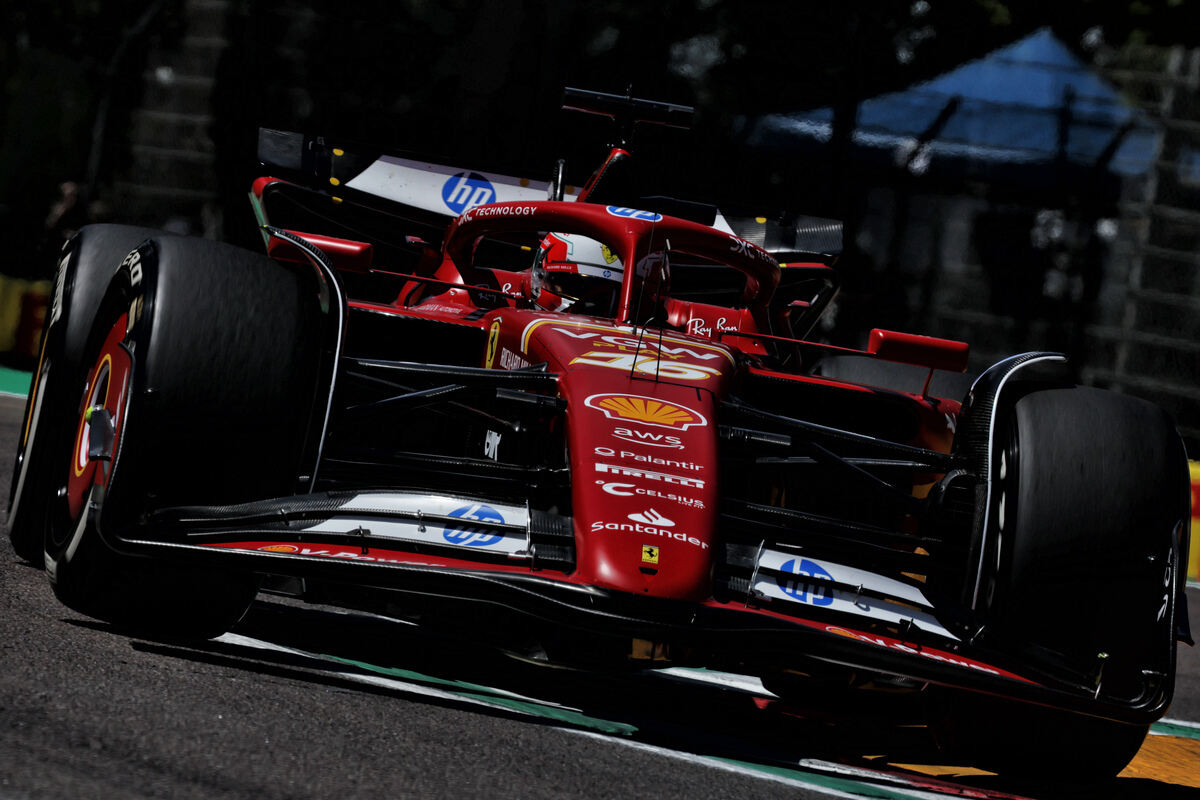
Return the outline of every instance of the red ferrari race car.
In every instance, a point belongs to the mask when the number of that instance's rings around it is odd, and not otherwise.
[[[1177,640],[1190,642],[1183,591],[1189,508],[1186,456],[1171,419],[1157,407],[1126,396],[1068,384],[1047,370],[1065,357],[1042,351],[1011,356],[955,389],[967,365],[967,344],[876,329],[861,352],[806,339],[838,289],[829,224],[792,225],[779,236],[697,203],[629,195],[627,138],[636,121],[675,124],[688,108],[569,89],[568,105],[615,119],[620,143],[579,192],[567,192],[561,169],[543,185],[369,152],[296,134],[262,131],[259,155],[274,173],[252,186],[267,254],[118,224],[86,227],[64,247],[18,453],[10,509],[11,541],[20,555],[44,564],[55,593],[66,606],[125,627],[202,638],[229,630],[263,587],[310,600],[475,624],[476,636],[546,661],[596,669],[701,665],[755,674],[780,695],[882,690],[927,696],[930,724],[948,749],[998,771],[1116,774],[1172,700]]]

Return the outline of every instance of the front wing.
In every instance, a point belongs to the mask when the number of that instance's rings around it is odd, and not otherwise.
[[[699,603],[635,596],[581,583],[568,574],[575,555],[570,519],[520,506],[480,498],[412,492],[377,491],[317,493],[235,506],[170,508],[155,512],[147,522],[153,538],[140,529],[101,532],[110,547],[130,554],[203,563],[268,574],[332,582],[392,593],[488,603],[543,622],[603,636],[647,640],[748,661],[786,666],[791,656],[997,695],[1132,723],[1147,723],[1159,717],[1171,700],[1172,682],[1164,680],[1153,693],[1130,705],[1099,696],[1094,687],[1066,683],[1006,654],[981,647],[952,633],[939,622],[939,612],[911,585],[850,567],[832,570],[835,580],[812,583],[780,569],[788,553],[764,549],[757,556],[750,598],[715,598]]]

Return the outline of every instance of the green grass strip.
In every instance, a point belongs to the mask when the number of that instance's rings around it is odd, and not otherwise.
[[[30,388],[32,377],[31,373],[12,369],[0,366],[0,394],[26,396]]]
[[[489,687],[462,681],[434,677],[406,669],[382,667],[364,662],[332,656],[322,657],[361,669],[365,671],[414,683],[443,688],[463,697],[530,714],[542,718],[602,733],[630,736],[639,730],[634,725],[596,718],[575,711],[499,694]],[[892,789],[852,779],[832,776],[783,767],[712,756],[706,756],[711,760],[742,769],[769,775],[859,797],[883,800],[910,800],[914,796],[911,792]]]
[[[1156,734],[1176,736],[1200,740],[1200,726],[1191,726],[1183,725],[1167,721],[1160,721],[1151,724],[1151,732]]]

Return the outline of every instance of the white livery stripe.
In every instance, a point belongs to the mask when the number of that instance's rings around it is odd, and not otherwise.
[[[803,600],[798,592],[787,593],[773,578],[764,579],[760,578],[753,586],[754,593],[759,596],[787,602],[800,603],[839,612],[852,614],[894,624],[910,622],[919,630],[936,634],[951,639],[958,639],[930,615],[919,610],[856,594],[833,587],[824,587],[819,592],[806,593]]]
[[[350,188],[407,205],[450,216],[456,216],[461,210],[478,204],[514,201],[542,201],[547,199],[548,183],[538,181],[530,181],[493,173],[383,156],[345,184]],[[444,194],[457,175],[478,175],[486,181],[488,191],[459,199],[454,196],[452,184],[449,191],[454,207],[448,204]],[[455,208],[462,203],[465,208]],[[568,196],[563,199],[575,199]]]
[[[526,507],[432,494],[378,492],[360,494],[341,504],[338,509],[343,512],[374,513],[389,513],[416,518],[420,516],[456,516],[455,512],[474,505],[495,512],[500,518],[492,521],[527,528],[529,521],[529,514]]]
[[[856,615],[895,624],[913,623],[918,629],[958,641],[956,637],[941,625],[932,614],[932,605],[918,588],[891,578],[822,559],[765,549],[759,556],[752,591],[758,596]]]
[[[469,522],[459,525],[436,523],[430,524],[338,516],[302,529],[307,533],[323,533],[346,534],[362,529],[367,535],[400,541],[460,547],[485,552],[499,552],[514,556],[526,556],[528,549],[526,535],[516,535],[483,527],[472,527]]]
[[[785,570],[785,565],[808,563],[819,569],[833,581],[850,586],[862,586],[864,590],[894,598],[910,604],[932,609],[932,605],[918,588],[891,578],[834,562],[821,558],[808,558],[800,554],[786,553],[767,549],[763,551],[759,558],[758,565],[759,570],[786,571],[795,571],[795,566],[790,570]]]

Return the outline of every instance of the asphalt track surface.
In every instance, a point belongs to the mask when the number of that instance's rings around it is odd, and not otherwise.
[[[898,724],[887,716],[859,717],[774,703],[749,681],[692,672],[597,676],[524,665],[469,643],[379,616],[340,612],[263,596],[233,633],[209,643],[185,644],[136,638],[58,606],[41,571],[14,556],[5,537],[0,545],[0,800],[35,798],[374,798],[388,797],[589,798],[766,798],[871,797],[1200,798],[1200,752],[1200,649],[1181,648],[1177,697],[1168,717],[1122,777],[1100,785],[1082,785],[1066,773],[1053,783],[1017,784],[959,765],[940,765],[923,727]],[[0,488],[7,487],[22,400],[0,396]],[[1190,589],[1191,616],[1200,628],[1200,590]]]

